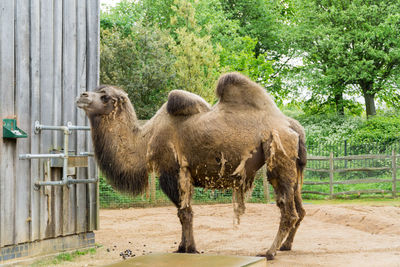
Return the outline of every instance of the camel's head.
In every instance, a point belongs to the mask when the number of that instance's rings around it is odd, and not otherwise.
[[[89,117],[96,116],[100,116],[112,114],[117,112],[118,107],[122,107],[125,103],[129,101],[128,95],[122,89],[110,86],[103,85],[98,87],[92,92],[84,92],[77,98],[76,102],[78,107],[84,110]]]

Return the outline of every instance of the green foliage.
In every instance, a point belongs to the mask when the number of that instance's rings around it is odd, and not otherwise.
[[[352,138],[355,142],[360,142],[364,143],[373,141],[387,144],[388,146],[400,140],[400,114],[392,113],[387,112],[386,114],[378,115],[373,117],[368,120],[364,121],[364,123],[358,127]]]
[[[131,1],[123,0],[117,3],[115,7],[111,7],[106,10],[102,9],[101,10],[100,29],[108,29],[110,30],[116,28],[125,36],[130,34],[131,30],[135,23],[139,18],[139,12],[137,6],[131,4]]]
[[[260,0],[248,0],[244,1],[240,0],[220,0],[223,8],[229,19],[234,20],[239,22],[241,37],[249,36],[255,40],[258,40],[255,49],[256,56],[257,56],[268,51],[278,51],[281,44],[279,32],[280,33],[282,22],[281,16],[284,12],[286,5],[280,1],[274,0],[270,1]]]
[[[328,143],[331,144],[342,144],[345,140],[350,144],[370,144],[374,143],[379,144],[380,147],[389,147],[400,142],[400,134],[399,130],[400,124],[400,114],[397,112],[392,112],[388,111],[388,112],[372,117],[374,118],[367,119],[356,116],[352,117],[351,116],[323,115],[314,115],[302,114],[297,116],[297,118],[304,127],[306,132],[307,146],[314,147]]]
[[[400,54],[400,0],[394,0],[389,1],[383,0],[372,1],[356,0],[352,1],[306,0],[295,0],[294,4],[298,7],[292,25],[293,34],[289,37],[304,58],[303,74],[313,92],[313,97],[325,95],[335,100],[339,110],[348,103],[343,101],[343,94],[364,96],[366,104],[367,115],[375,115],[374,97],[377,95],[390,102],[390,96],[394,96],[398,99],[400,92],[398,85],[394,81],[399,72]]]
[[[158,64],[165,62],[166,76],[161,78],[168,86],[168,91],[172,89],[183,89],[199,94],[212,104],[216,101],[214,92],[215,82],[222,72],[233,71],[240,71],[265,86],[270,83],[269,77],[272,72],[272,63],[268,59],[266,52],[259,52],[257,37],[252,38],[247,36],[247,32],[241,29],[239,20],[228,18],[229,14],[225,12],[221,1],[217,0],[184,1],[180,0],[157,1],[153,0],[133,1],[124,0],[108,10],[101,13],[102,42],[101,53],[102,60],[101,78],[102,82],[120,85],[128,91],[131,99],[138,108],[139,117],[148,118],[158,106],[159,100],[164,99],[166,92],[161,89],[151,88],[152,84],[141,81],[147,77],[155,77],[142,72],[152,69],[159,75]],[[162,42],[154,43],[152,38],[141,36],[159,36],[160,41],[167,35],[170,39],[166,49]],[[154,59],[153,53],[158,53],[160,58]],[[150,99],[144,99],[150,93]],[[143,39],[149,40],[143,44]],[[151,110],[150,105],[156,107]],[[135,92],[134,85],[138,87]],[[162,82],[155,85],[163,85]]]
[[[175,16],[171,18],[174,24],[182,25],[176,29],[177,40],[175,44],[171,46],[171,51],[175,58],[174,67],[175,75],[175,82],[176,88],[186,90],[197,94],[201,96],[209,102],[213,103],[215,100],[214,85],[219,75],[219,57],[215,52],[209,36],[200,36],[201,27],[197,23],[194,15],[195,11],[191,3],[183,0],[175,0],[173,8],[175,12]]]
[[[353,133],[357,131],[358,127],[360,127],[362,123],[362,119],[358,117],[348,117],[332,115],[302,115],[296,119],[298,119],[305,129],[307,141],[307,146],[316,146],[322,143],[334,143],[341,142],[352,137]]]
[[[138,117],[142,119],[149,119],[166,99],[167,92],[172,82],[174,61],[169,51],[172,41],[168,34],[155,27],[143,26],[139,23],[131,28],[131,32],[126,36],[116,29],[101,29],[101,38],[100,77],[101,83],[116,85],[126,90],[135,107]]]
[[[266,59],[266,55],[262,54],[255,56],[255,48],[258,41],[247,36],[243,37],[237,37],[230,47],[223,48],[220,54],[221,60],[221,66],[225,67],[226,71],[238,71],[247,76],[253,80],[258,82],[264,86],[268,84],[269,78],[273,71],[272,67],[272,63]]]

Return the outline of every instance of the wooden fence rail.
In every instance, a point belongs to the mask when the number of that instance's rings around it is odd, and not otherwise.
[[[333,152],[331,152],[329,157],[319,156],[308,156],[309,161],[329,161],[329,169],[306,168],[307,171],[329,173],[329,181],[323,181],[319,182],[315,181],[304,181],[304,185],[329,185],[329,193],[303,190],[302,193],[325,195],[332,197],[340,195],[358,194],[365,193],[391,193],[395,198],[398,192],[397,187],[397,182],[400,182],[397,178],[397,166],[396,161],[400,156],[393,150],[391,155],[360,155],[346,156],[334,157]],[[379,179],[375,178],[365,179],[337,180],[334,180],[334,173],[340,173],[358,171],[381,171],[384,170],[390,170],[392,174],[392,179]],[[335,168],[334,162],[340,160],[364,160],[367,159],[391,159],[389,166],[381,167],[345,168]],[[366,190],[348,191],[338,192],[334,193],[333,186],[341,184],[362,184],[364,183],[392,183],[392,189],[388,190],[370,189]]]

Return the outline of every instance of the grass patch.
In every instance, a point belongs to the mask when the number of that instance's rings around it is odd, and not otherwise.
[[[45,259],[36,261],[36,262],[29,266],[36,267],[51,266],[63,263],[64,262],[72,261],[78,257],[89,254],[94,255],[99,247],[101,247],[101,245],[96,245],[95,247],[87,249],[61,253],[57,255],[50,258]]]

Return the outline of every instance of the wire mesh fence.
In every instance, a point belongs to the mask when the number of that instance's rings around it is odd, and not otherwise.
[[[393,174],[391,170],[388,166],[392,166],[393,162],[390,156],[394,150],[395,154],[400,154],[400,140],[391,144],[381,143],[369,143],[359,144],[349,143],[345,141],[340,143],[324,143],[317,146],[311,146],[307,147],[309,157],[321,157],[321,160],[308,160],[304,181],[303,192],[319,192],[322,194],[303,193],[303,198],[308,199],[318,199],[325,198],[333,193],[340,196],[340,192],[354,192],[355,197],[359,196],[359,192],[367,190],[383,192],[379,196],[386,195],[393,187],[393,182],[387,181],[393,178]],[[172,203],[165,194],[161,190],[157,179],[155,179],[155,189],[153,194],[150,189],[141,195],[133,197],[128,195],[121,194],[115,190],[109,185],[104,177],[100,177],[99,190],[101,208],[114,208],[143,207],[159,205],[172,205]],[[267,182],[265,175],[265,169],[263,168],[257,172],[252,191],[247,194],[247,202],[261,203],[265,203],[273,198],[273,189]],[[201,188],[195,188],[193,198],[193,203],[197,204],[214,203],[230,203],[232,200],[232,190],[208,190]],[[330,187],[329,183],[330,177],[329,169],[331,168],[329,160],[323,159],[323,157],[328,157],[332,154],[335,158],[332,166],[335,171],[332,178],[336,183]],[[388,157],[374,157],[355,159],[347,159],[346,156],[355,156],[357,155],[387,155]],[[363,183],[362,179],[370,179],[371,177],[378,180],[374,183]],[[400,166],[400,155],[396,159],[397,166]],[[396,172],[396,176],[400,177],[399,167]],[[356,180],[361,183],[351,183]],[[349,169],[354,171],[343,171]]]
[[[152,198],[150,189],[138,196],[134,197],[124,194],[122,194],[113,189],[107,182],[105,178],[101,176],[99,184],[100,194],[100,208],[116,208],[139,207],[167,205],[172,205],[172,203],[162,191],[159,185],[159,180],[156,179],[154,200]],[[194,190],[193,199],[193,203],[197,204],[218,203],[230,203],[232,200],[232,190],[209,190],[196,187]],[[253,202],[257,203],[264,202],[268,199],[265,195],[267,190],[264,188],[265,178],[263,184],[263,174],[262,169],[257,172],[254,184],[252,191],[247,193],[247,202]],[[272,194],[271,189],[268,193]],[[151,179],[149,176],[149,184]],[[267,186],[270,187],[269,183]]]

